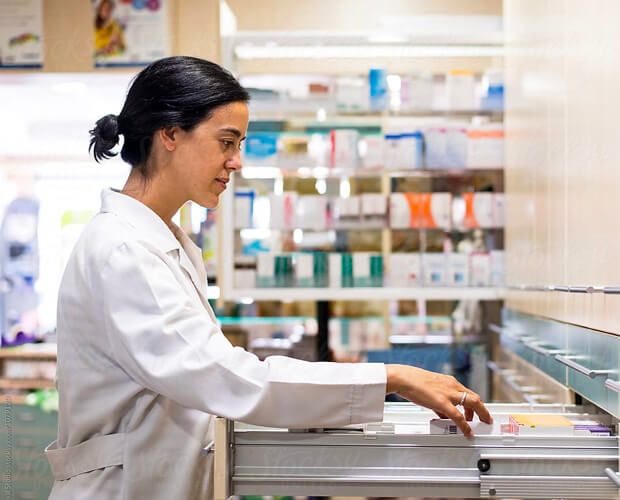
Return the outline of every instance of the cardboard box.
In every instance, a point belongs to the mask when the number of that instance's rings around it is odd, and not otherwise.
[[[403,287],[418,286],[422,283],[421,268],[421,258],[419,253],[392,253],[390,256],[390,272],[389,276],[390,286],[397,287]]]
[[[469,255],[464,253],[451,253],[448,257],[449,276],[448,278],[450,286],[461,287],[465,287],[469,286],[470,277],[469,264],[470,266]]]
[[[443,253],[424,253],[422,259],[424,282],[424,286],[444,286],[449,285],[448,276],[447,256]]]
[[[470,256],[470,283],[472,287],[489,286],[491,283],[491,270],[490,255],[487,253],[472,253]]]

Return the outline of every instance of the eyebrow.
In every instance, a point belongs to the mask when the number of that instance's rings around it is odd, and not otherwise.
[[[237,129],[233,127],[225,127],[221,129],[220,128],[219,132],[226,132],[231,133],[237,137],[237,138],[241,138],[242,137],[242,133]]]

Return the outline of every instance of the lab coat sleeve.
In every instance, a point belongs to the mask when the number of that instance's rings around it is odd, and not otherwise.
[[[382,420],[386,381],[385,365],[379,364],[350,364],[307,362],[276,355],[261,362],[256,356],[230,344],[205,309],[192,302],[162,256],[140,243],[129,242],[121,245],[113,251],[97,278],[102,295],[102,319],[113,355],[119,364],[137,383],[182,405],[217,415],[257,425],[287,427],[335,426]]]

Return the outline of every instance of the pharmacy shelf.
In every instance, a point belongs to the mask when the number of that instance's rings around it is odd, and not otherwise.
[[[251,299],[257,301],[261,300],[280,301],[284,300],[291,301],[336,301],[340,300],[355,301],[400,300],[442,300],[446,301],[455,300],[503,300],[506,294],[505,288],[481,287],[457,288],[441,287],[418,287],[396,288],[366,287],[368,288],[269,288],[235,289],[223,293],[224,300],[244,300]]]
[[[47,379],[24,379],[0,378],[0,389],[50,389],[55,388],[55,381]]]
[[[307,109],[298,109],[290,110],[277,100],[271,101],[267,100],[260,105],[270,109],[262,109],[258,106],[250,107],[251,122],[271,121],[284,121],[292,123],[302,123],[307,126],[328,127],[333,124],[341,124],[351,119],[361,120],[365,124],[380,124],[380,119],[394,117],[410,117],[414,118],[435,117],[452,117],[459,118],[481,116],[499,119],[504,117],[504,110],[482,109],[436,109],[402,110],[373,111],[367,110],[356,110],[348,111],[335,109],[329,106],[314,105],[310,104]],[[319,120],[317,116],[319,109],[324,114]]]
[[[306,178],[322,179],[347,177],[370,178],[376,178],[386,176],[393,178],[426,177],[465,177],[477,175],[492,174],[503,174],[504,167],[499,166],[480,168],[422,168],[400,169],[376,168],[348,168],[317,166],[312,167],[308,166],[292,167],[253,165],[244,165],[240,175],[246,179],[275,179],[283,177]]]
[[[21,360],[54,361],[58,358],[55,350],[50,350],[46,348],[45,350],[32,350],[26,347],[15,347],[11,348],[0,348],[0,359]]]

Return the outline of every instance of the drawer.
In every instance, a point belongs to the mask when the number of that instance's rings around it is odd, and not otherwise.
[[[620,366],[618,362],[618,357],[620,350],[620,339],[615,336],[575,326],[567,326],[567,355],[560,358],[567,365],[567,385],[586,398],[607,411],[618,416],[618,393],[609,389],[605,384],[607,379],[617,380]]]
[[[620,337],[581,327],[530,316],[505,309],[503,313],[504,327],[499,329],[501,346],[511,351],[593,403],[617,417],[620,416],[619,384],[613,382],[620,382]]]
[[[618,470],[618,440],[616,436],[506,435],[478,435],[471,441],[459,435],[430,435],[427,424],[434,414],[409,403],[386,405],[383,424],[304,432],[264,428],[218,420],[216,424],[215,467],[227,474],[216,475],[216,498],[232,495],[379,496],[455,497],[464,498],[571,498],[606,499],[617,498],[618,490],[604,469]],[[582,409],[568,405],[492,405],[488,407],[498,422],[504,422],[511,413],[564,414],[572,420],[600,419],[608,424],[612,422],[608,415],[596,416],[583,413]]]

